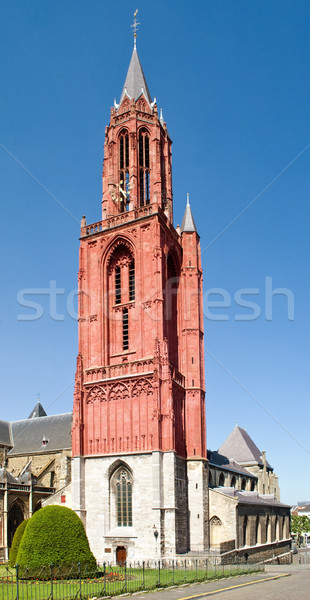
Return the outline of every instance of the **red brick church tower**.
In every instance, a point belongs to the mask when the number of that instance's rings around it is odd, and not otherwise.
[[[105,134],[102,198],[102,220],[90,225],[82,218],[79,269],[79,351],[77,362],[72,438],[73,458],[73,507],[84,520],[92,548],[99,560],[132,559],[170,557],[191,550],[205,550],[208,544],[207,485],[202,295],[202,277],[199,238],[188,200],[181,228],[175,229],[173,225],[171,158],[171,140],[162,115],[158,115],[156,100],[152,101],[135,45],[120,101],[111,110],[111,118]]]

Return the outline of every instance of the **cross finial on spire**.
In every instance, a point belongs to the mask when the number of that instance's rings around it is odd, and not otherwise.
[[[138,9],[136,9],[136,11],[134,13],[134,21],[132,25],[130,26],[133,28],[134,32],[134,48],[136,48],[136,43],[137,33],[138,25],[141,23],[137,22],[137,17]]]

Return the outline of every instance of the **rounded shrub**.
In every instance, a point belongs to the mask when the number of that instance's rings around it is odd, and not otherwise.
[[[26,526],[29,521],[29,519],[25,519],[17,528],[14,534],[13,541],[12,539],[12,544],[9,555],[9,566],[14,567],[17,561],[16,560],[20,543],[22,539]]]
[[[53,505],[44,507],[34,513],[27,525],[19,547],[16,561],[22,569],[30,573],[38,572],[39,570],[52,564],[60,572],[69,571],[75,565],[80,562],[83,570],[96,571],[96,560],[90,549],[83,523],[74,511],[66,507]]]

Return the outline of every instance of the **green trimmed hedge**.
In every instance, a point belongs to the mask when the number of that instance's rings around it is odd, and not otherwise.
[[[12,544],[9,555],[9,566],[14,567],[17,561],[16,560],[20,544],[27,524],[28,524],[29,520],[30,519],[25,519],[17,528],[14,534],[13,541],[12,539]]]
[[[82,521],[80,519],[74,511],[66,507],[53,505],[42,508],[33,514],[28,524],[20,543],[16,561],[22,569],[28,569],[31,573],[51,564],[56,566],[61,565],[63,569],[70,569],[72,565],[80,562],[83,568],[87,567],[88,571],[96,571],[96,561],[94,556],[90,550],[88,541]]]

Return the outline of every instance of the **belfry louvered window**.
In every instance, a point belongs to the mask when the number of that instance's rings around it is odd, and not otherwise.
[[[128,309],[124,307],[122,316],[123,334],[123,351],[125,351],[129,349],[129,333],[128,328],[129,330],[128,323]]]
[[[149,138],[148,134],[146,130],[142,129],[139,135],[139,180],[140,202],[141,207],[150,203],[150,171]]]
[[[126,210],[129,210],[130,192],[129,167],[129,137],[127,132],[122,132],[119,139],[119,185],[120,207],[120,211],[123,212]]]
[[[134,259],[130,262],[129,267],[129,301],[131,301],[135,300],[135,266]]]
[[[117,524],[119,526],[132,526],[132,479],[130,474],[127,470],[123,469],[119,474],[116,480],[116,502]]]
[[[115,304],[120,304],[121,302],[121,270],[120,266],[119,266],[115,268]]]

